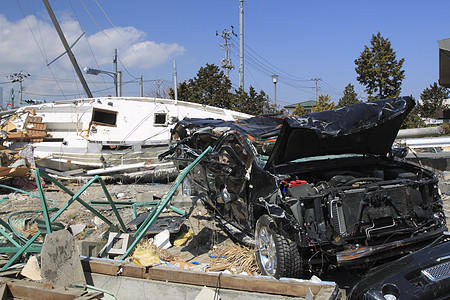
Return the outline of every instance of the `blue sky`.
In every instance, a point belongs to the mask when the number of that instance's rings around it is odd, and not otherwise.
[[[365,45],[369,45],[372,34],[380,33],[390,40],[398,58],[405,58],[404,68],[406,77],[402,86],[402,95],[412,95],[418,99],[421,92],[438,79],[438,49],[437,40],[449,38],[448,16],[450,1],[349,1],[245,0],[244,4],[245,64],[244,86],[247,91],[251,84],[257,91],[264,90],[273,101],[274,88],[271,75],[280,74],[277,86],[277,104],[286,105],[314,99],[314,83],[311,78],[320,78],[318,94],[329,94],[336,103],[347,84],[351,82],[364,100],[363,87],[356,80],[354,59],[358,58]],[[117,47],[124,81],[123,96],[139,96],[139,86],[135,78],[144,75],[144,94],[154,96],[158,82],[163,90],[173,86],[173,60],[177,62],[178,82],[193,78],[201,67],[209,63],[219,65],[225,54],[219,45],[224,41],[215,32],[233,28],[239,35],[239,0],[175,0],[153,1],[49,0],[69,42],[73,42],[84,31],[85,35],[73,49],[81,68],[87,66],[113,71],[112,54]],[[24,80],[24,98],[53,100],[82,97],[82,91],[66,56],[47,68],[46,63],[62,53],[63,49],[42,2],[38,0],[3,1],[0,13],[0,85],[3,89],[3,99],[9,100],[11,87],[18,91],[18,84],[7,83],[6,75],[23,70],[33,75]],[[85,76],[94,96],[105,96],[114,93],[112,80],[107,76]],[[230,56],[236,68],[229,75],[235,87],[239,86],[239,37],[233,37],[233,45]]]

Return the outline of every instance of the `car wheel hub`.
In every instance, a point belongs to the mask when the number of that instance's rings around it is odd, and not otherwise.
[[[258,253],[261,264],[264,270],[268,275],[273,276],[275,275],[277,266],[276,249],[275,242],[273,236],[270,231],[266,226],[262,226],[257,237],[257,241]]]

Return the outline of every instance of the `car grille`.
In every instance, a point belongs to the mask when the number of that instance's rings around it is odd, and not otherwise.
[[[425,269],[421,271],[424,276],[425,276],[432,281],[439,281],[448,277],[450,277],[450,262],[446,262],[441,264]]]

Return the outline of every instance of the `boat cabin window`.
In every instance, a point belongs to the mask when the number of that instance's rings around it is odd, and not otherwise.
[[[108,126],[116,126],[117,115],[119,113],[115,111],[102,110],[104,109],[93,108],[92,121],[93,124]]]
[[[155,113],[154,116],[154,125],[166,125],[167,113]]]

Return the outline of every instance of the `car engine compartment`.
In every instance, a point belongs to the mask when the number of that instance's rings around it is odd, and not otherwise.
[[[298,224],[298,237],[297,242],[300,246],[318,247],[331,255],[335,255],[340,251],[354,250],[363,247],[373,247],[404,239],[413,238],[445,226],[445,217],[442,212],[442,203],[437,186],[438,180],[433,173],[422,168],[388,159],[368,162],[355,158],[353,164],[349,165],[350,158],[334,168],[329,168],[333,161],[318,164],[327,167],[324,172],[320,166],[314,172],[310,162],[307,171],[282,176],[280,188],[284,208],[291,211]]]

